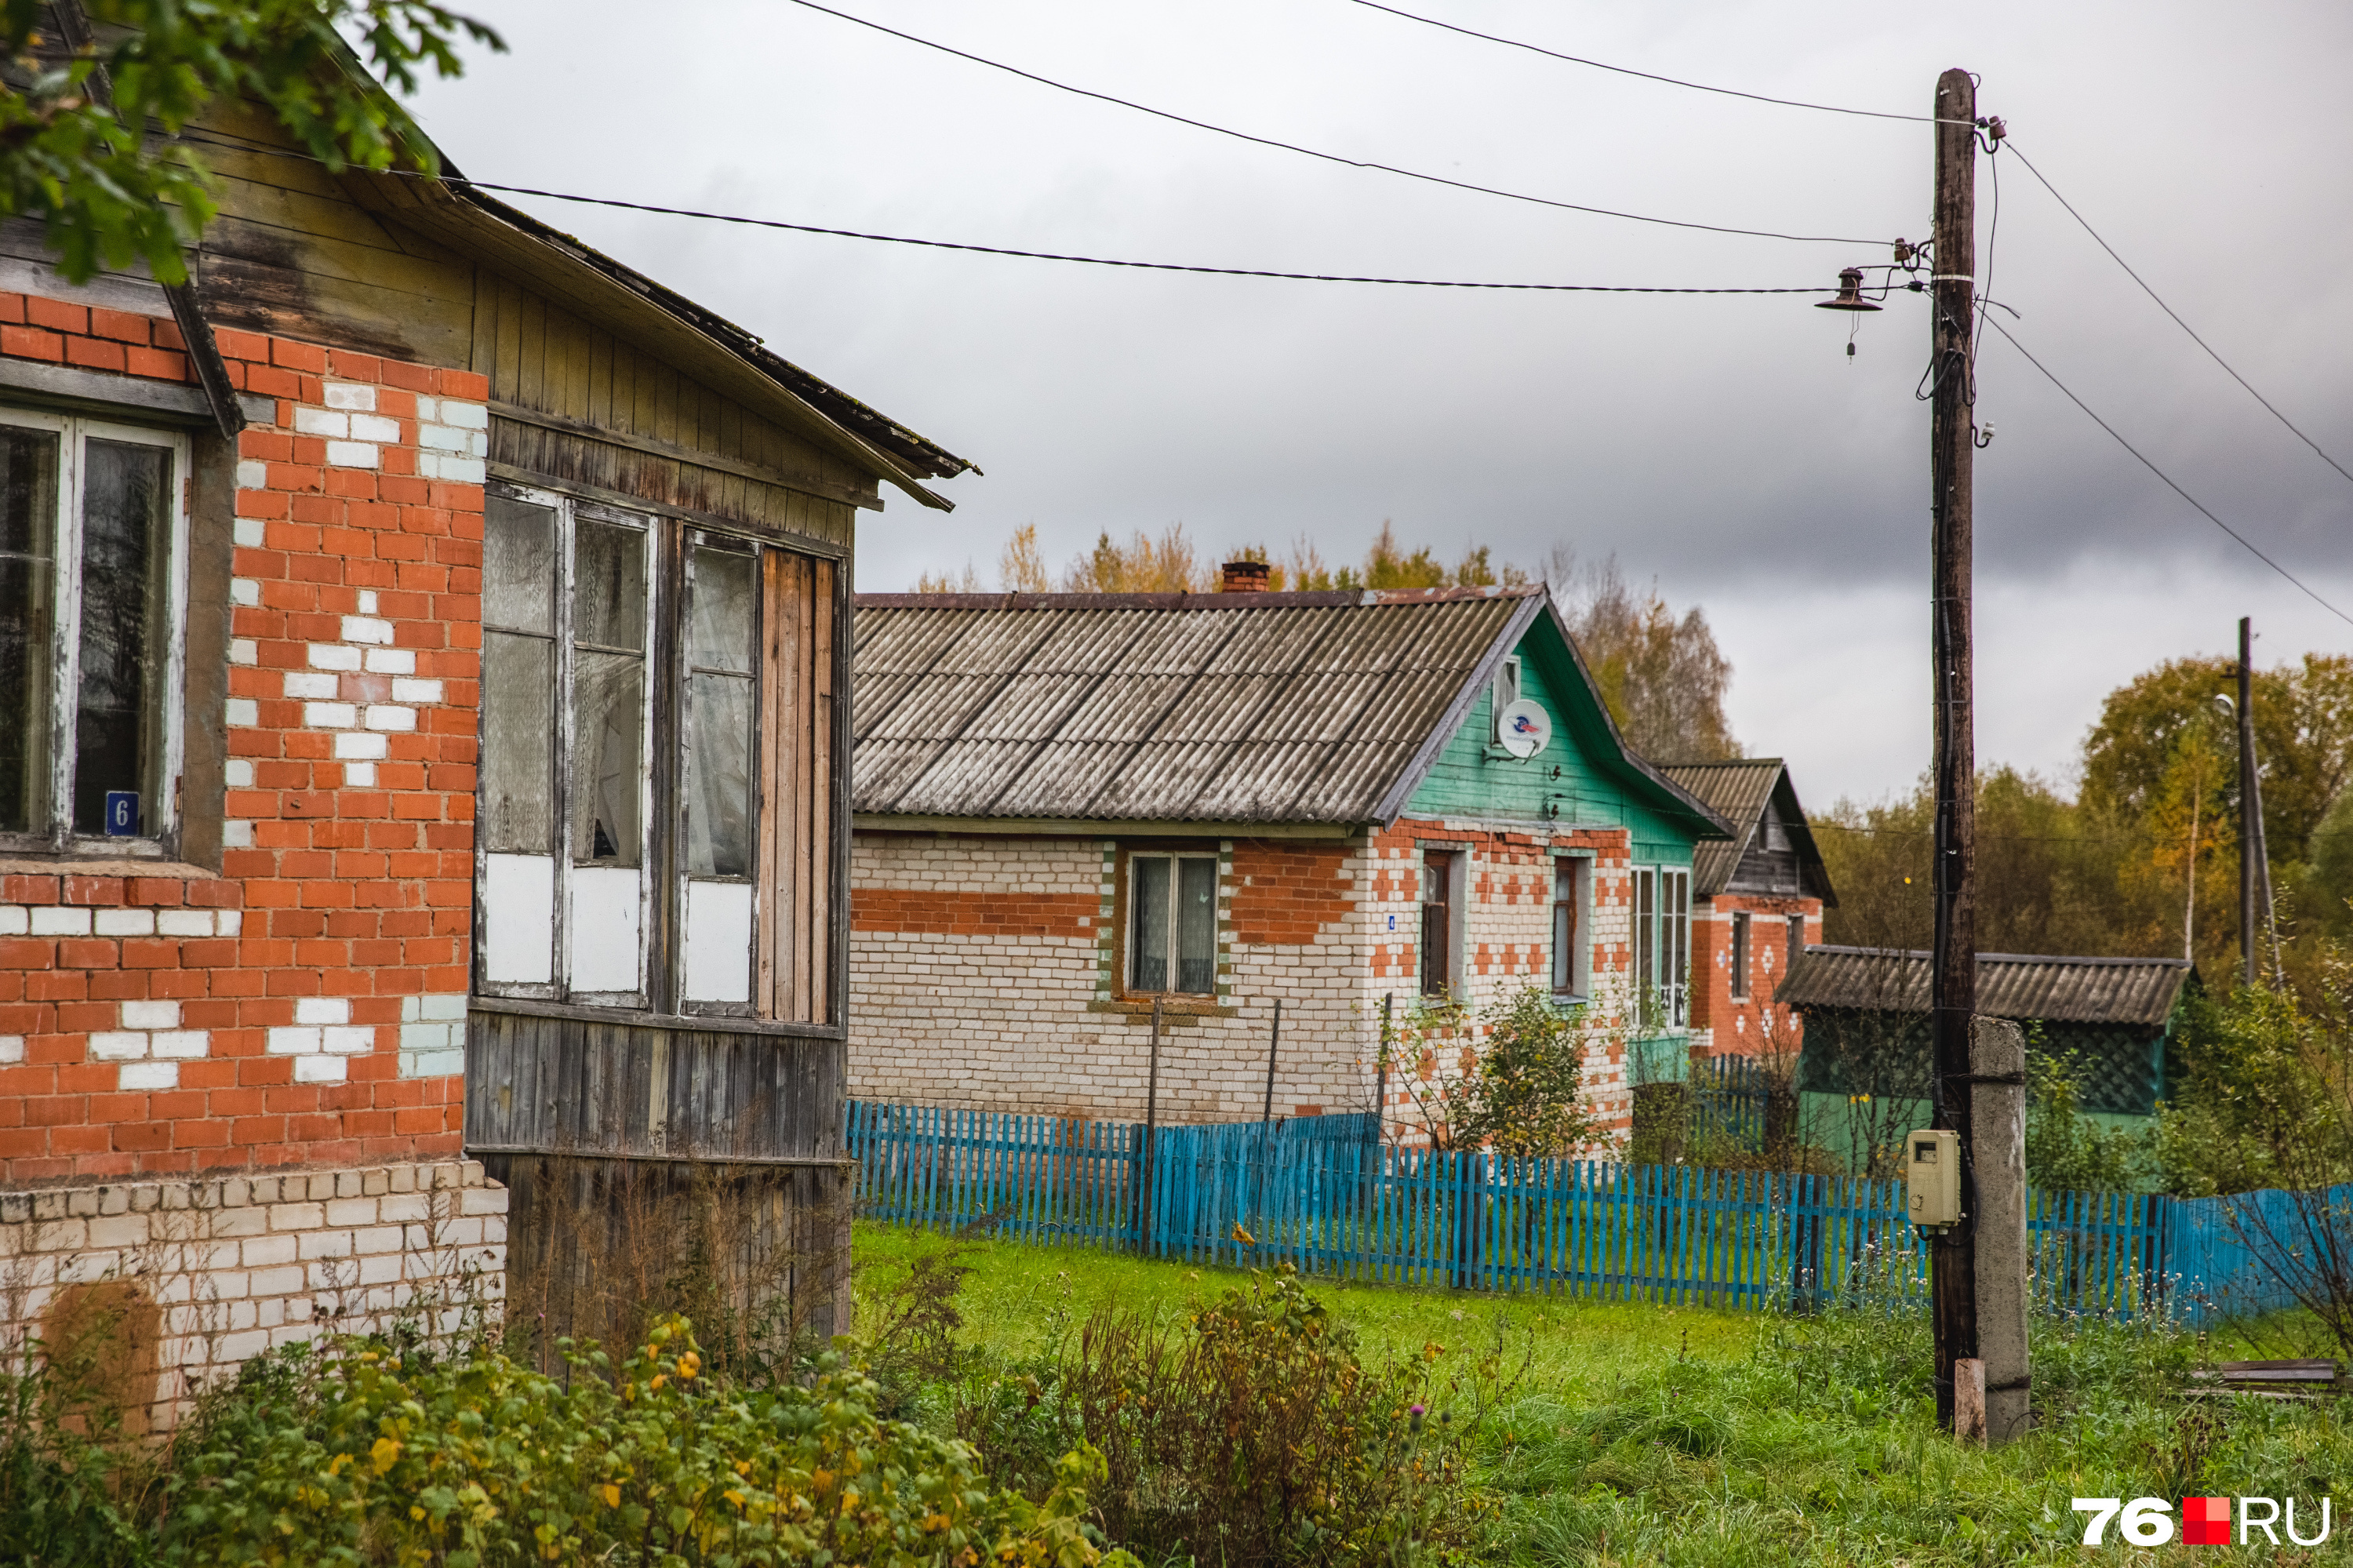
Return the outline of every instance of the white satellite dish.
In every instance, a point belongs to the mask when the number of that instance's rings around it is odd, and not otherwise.
[[[1497,716],[1496,734],[1498,743],[1514,758],[1523,759],[1532,758],[1548,744],[1552,732],[1552,724],[1546,710],[1536,701],[1523,698],[1505,705]]]

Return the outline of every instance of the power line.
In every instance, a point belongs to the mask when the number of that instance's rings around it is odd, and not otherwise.
[[[1356,4],[1407,20],[1568,63],[1686,89],[1775,105],[1892,121],[1935,123],[1936,117],[1859,109],[1786,99],[1695,82],[1556,51],[1520,40],[1482,32],[1370,0],[1352,0]]]
[[[447,182],[479,190],[782,230],[1015,258],[1042,260],[1106,267],[1235,277],[1441,289],[1683,295],[1765,295],[1820,294],[1820,286],[1762,288],[1613,285],[1440,280],[1301,272],[1093,257],[873,233],[477,181],[451,175]]]
[[[1374,171],[1461,190],[1554,208],[1691,230],[1808,243],[1883,246],[1887,239],[1820,235],[1800,235],[1678,220],[1548,198],[1476,184],[1398,166],[1346,156],[1236,130],[1077,86],[927,39],[808,0],[793,0],[793,4],[934,50],[1060,90],[1244,142],[1284,151],[1351,168]]]
[[[1983,318],[2074,405],[2183,500],[2266,565],[2337,618],[2353,626],[2353,617],[2339,609],[2192,496],[2096,413],[2035,357],[1997,319],[1989,314]]]
[[[2353,472],[2337,461],[2258,391],[2173,310],[2026,157],[2012,143],[2008,144],[2031,173],[2109,256],[2206,354],[2262,406],[2341,476],[2353,482]]]

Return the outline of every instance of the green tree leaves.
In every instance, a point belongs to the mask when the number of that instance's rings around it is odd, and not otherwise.
[[[246,106],[272,119],[328,167],[438,169],[432,151],[404,107],[363,69],[346,37],[355,37],[368,65],[400,93],[414,93],[421,69],[448,78],[461,74],[460,39],[504,49],[492,29],[428,0],[93,0],[84,8],[95,31],[86,39],[44,31],[46,6],[29,0],[0,0],[0,216],[41,216],[60,271],[70,282],[142,261],[166,284],[186,280],[183,253],[216,214],[217,187],[200,143],[179,139],[196,119],[221,104]]]

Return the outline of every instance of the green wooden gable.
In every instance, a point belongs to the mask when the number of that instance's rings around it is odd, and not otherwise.
[[[1688,867],[1698,838],[1722,836],[1694,801],[1631,759],[1549,607],[1533,618],[1509,650],[1498,650],[1462,716],[1407,800],[1405,815],[1425,818],[1449,817],[1630,831],[1634,863]],[[1522,659],[1521,696],[1541,703],[1554,721],[1551,737],[1542,751],[1525,760],[1510,757],[1493,744],[1493,672],[1507,651]]]

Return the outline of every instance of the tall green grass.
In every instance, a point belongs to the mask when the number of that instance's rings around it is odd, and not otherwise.
[[[1315,1287],[1367,1346],[1409,1353],[1433,1341],[1467,1361],[1500,1351],[1515,1379],[1501,1400],[1461,1414],[1475,1424],[1476,1478],[1494,1500],[1473,1560],[1502,1564],[1840,1565],[1843,1568],[2199,1559],[2203,1548],[2082,1550],[2074,1496],[2323,1495],[2343,1483],[2338,1533],[2316,1552],[2232,1549],[2238,1558],[2287,1563],[2353,1561],[2353,1418],[2335,1405],[2184,1397],[2194,1365],[2249,1351],[2159,1324],[2041,1319],[2033,1327],[2035,1433],[1998,1451],[1959,1446],[1936,1427],[1926,1319],[1851,1310],[1792,1317],[1317,1283]],[[980,1242],[964,1254],[974,1268],[959,1303],[978,1372],[1047,1351],[1053,1338],[1106,1302],[1175,1313],[1231,1282],[1223,1273],[1096,1252]],[[860,1304],[879,1299],[915,1250],[940,1243],[903,1230],[860,1228]]]

